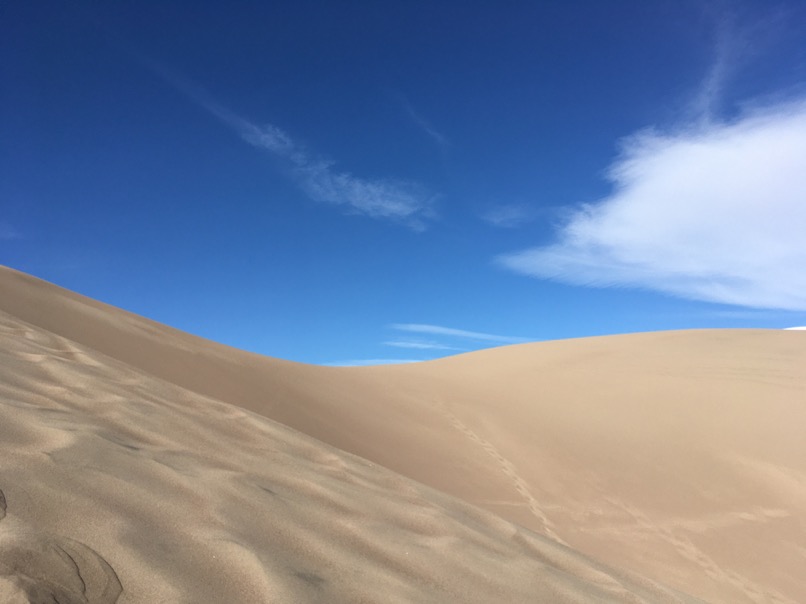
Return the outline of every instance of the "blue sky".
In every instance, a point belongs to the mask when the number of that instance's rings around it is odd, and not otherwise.
[[[765,1],[329,2],[122,2],[6,2],[1,9],[0,262],[181,329],[258,353],[312,363],[352,364],[426,359],[508,343],[651,330],[709,327],[790,327],[806,321],[806,3]]]

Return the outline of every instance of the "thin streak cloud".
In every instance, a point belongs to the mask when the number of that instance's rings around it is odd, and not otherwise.
[[[384,342],[385,345],[401,348],[424,350],[439,350],[464,351],[465,349],[447,345],[436,342],[430,341],[397,340]]]
[[[719,111],[725,86],[739,59],[737,33],[733,18],[729,16],[719,16],[716,25],[716,31],[714,53],[714,58],[694,100],[692,109],[695,115],[702,125],[707,125],[712,123]]]
[[[4,240],[7,241],[21,239],[22,237],[20,233],[9,224],[4,222],[0,222],[0,240]]]
[[[407,100],[403,99],[402,103],[408,115],[415,124],[443,151],[452,145],[447,137],[434,128],[432,124],[419,114]]]
[[[412,359],[358,359],[356,360],[349,360],[326,363],[325,366],[338,367],[356,367],[382,365],[407,364],[422,362],[422,360]]]
[[[530,206],[523,204],[513,203],[515,204],[504,204],[491,208],[481,215],[482,219],[493,226],[501,228],[516,228],[535,220],[538,213]]]
[[[246,119],[218,103],[205,90],[152,64],[152,68],[174,87],[238,134],[244,141],[257,148],[268,152],[287,163],[297,184],[308,197],[316,201],[341,206],[353,213],[400,222],[416,230],[424,230],[435,214],[433,209],[435,196],[418,183],[388,178],[362,178],[334,168],[335,162],[314,155],[282,129],[272,124],[258,124]]]
[[[530,341],[526,338],[500,335],[470,331],[428,324],[416,324],[409,323],[405,324],[394,324],[390,326],[393,329],[406,332],[444,336],[468,339],[471,340],[507,344],[522,343]]]

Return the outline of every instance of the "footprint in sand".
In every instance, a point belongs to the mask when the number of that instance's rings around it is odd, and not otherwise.
[[[0,490],[0,553],[0,602],[11,604],[40,604],[57,602],[61,604],[115,604],[122,592],[122,586],[116,573],[106,560],[95,551],[82,543],[63,537],[38,532],[22,525],[18,520],[12,517],[6,520],[8,505],[4,492]]]

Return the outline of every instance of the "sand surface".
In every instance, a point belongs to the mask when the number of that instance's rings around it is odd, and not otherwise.
[[[806,332],[742,330],[668,332],[511,346],[414,365],[359,368],[316,367],[258,356],[203,340],[5,268],[0,272],[0,602],[649,602],[693,601],[682,592],[713,602],[806,602]]]

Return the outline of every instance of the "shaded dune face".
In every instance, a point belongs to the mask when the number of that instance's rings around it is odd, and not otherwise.
[[[338,568],[367,601],[549,601],[661,601],[683,597],[637,577],[634,572],[714,602],[804,602],[806,594],[806,441],[801,434],[806,421],[806,338],[802,332],[732,330],[653,333],[512,346],[407,366],[356,368],[315,367],[253,355],[191,336],[7,269],[0,269],[0,309],[6,311],[8,347],[22,346],[4,376],[5,395],[47,407],[83,396],[66,409],[45,411],[48,422],[18,406],[17,438],[39,425],[45,442],[82,439],[47,456],[61,469],[44,481],[50,488],[35,499],[65,498],[61,510],[100,509],[98,501],[114,501],[118,491],[102,494],[96,474],[77,470],[74,483],[59,486],[66,466],[113,458],[122,494],[143,476],[146,481],[109,511],[110,527],[126,525],[120,518],[140,519],[125,545],[83,539],[79,533],[59,532],[101,554],[120,575],[125,602],[127,581],[141,595],[154,590],[123,575],[141,566],[132,552],[148,547],[143,535],[173,535],[189,509],[218,510],[204,517],[229,522],[218,534],[237,534],[223,559],[248,558],[254,573],[272,577],[253,589],[276,589],[275,601],[355,601],[359,593],[338,591],[336,579],[320,570]],[[182,552],[199,550],[196,541],[170,547],[160,538],[156,551],[173,553],[147,563],[175,602],[193,593],[184,580],[195,566],[177,567]],[[305,527],[312,523],[318,527],[306,540],[308,553],[332,541],[342,543],[306,566],[281,539],[283,554],[253,534],[289,534],[279,527]],[[435,556],[419,571],[399,552],[365,548],[387,543],[420,543]],[[335,536],[328,532],[335,516],[349,512],[356,516]],[[352,572],[353,565],[397,570],[397,575]],[[628,575],[606,569],[575,551],[628,571]],[[379,600],[371,586],[398,585]],[[243,491],[229,482],[238,474],[252,487]],[[12,492],[2,479],[11,461],[0,462],[0,488]],[[298,561],[279,572],[268,560]],[[294,505],[275,509],[278,491]],[[480,517],[489,542],[474,537]],[[238,528],[236,518],[253,523],[254,531]],[[33,526],[59,514],[49,508]],[[306,478],[278,489],[293,474]],[[137,507],[145,492],[152,507]],[[292,434],[306,442],[289,448]],[[270,511],[278,526],[263,524]],[[349,536],[361,529],[365,542]]]
[[[615,571],[540,535],[268,419],[190,391],[0,312],[0,437],[5,453],[0,465],[2,497],[0,528],[0,601],[45,603],[208,602],[688,602],[694,600],[629,573]]]

